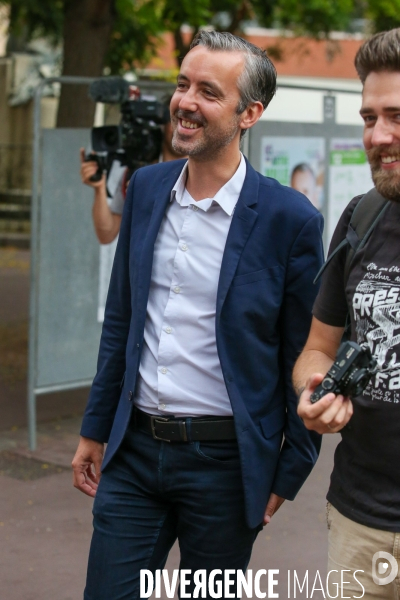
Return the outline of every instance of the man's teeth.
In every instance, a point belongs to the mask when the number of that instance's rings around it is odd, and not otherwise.
[[[399,161],[400,160],[400,156],[388,156],[384,157],[381,157],[381,159],[382,163],[386,164],[390,164],[390,163]]]
[[[182,120],[182,126],[186,128],[190,128],[195,129],[199,127],[198,124],[187,121]]]

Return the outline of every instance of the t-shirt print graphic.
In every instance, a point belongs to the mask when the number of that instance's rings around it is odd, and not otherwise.
[[[357,286],[352,302],[357,342],[361,344],[366,342],[378,364],[378,372],[368,385],[363,394],[364,398],[373,400],[400,403],[400,397],[400,268],[396,266],[388,267],[379,267],[374,263],[370,263],[364,276]]]

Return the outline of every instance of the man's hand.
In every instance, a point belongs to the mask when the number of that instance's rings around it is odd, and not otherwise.
[[[265,512],[263,522],[265,526],[270,522],[272,517],[277,511],[286,499],[271,493]]]
[[[321,434],[328,433],[336,433],[342,429],[349,421],[353,413],[353,407],[350,399],[341,395],[336,396],[332,393],[327,394],[314,404],[311,403],[310,397],[317,386],[323,380],[324,376],[320,373],[316,373],[311,376],[307,383],[306,387],[300,397],[298,408],[298,413],[305,425],[307,429],[316,431]]]
[[[104,444],[88,438],[81,437],[76,453],[72,462],[73,474],[73,485],[78,489],[89,496],[94,497],[96,493],[101,474],[100,470],[104,452]]]
[[[84,148],[80,148],[80,164],[81,162],[80,172],[82,183],[95,188],[105,187],[106,176],[103,172],[102,178],[98,181],[91,181],[90,178],[96,173],[98,169],[98,165],[95,161],[91,161],[85,162],[85,152]]]

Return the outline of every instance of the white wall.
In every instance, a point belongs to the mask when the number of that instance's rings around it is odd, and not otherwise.
[[[314,123],[323,123],[323,96],[327,94],[328,89],[336,98],[336,123],[341,124],[362,125],[362,120],[359,114],[361,103],[361,94],[362,88],[361,83],[355,80],[340,80],[334,79],[291,77],[278,77],[278,87],[276,95],[262,116],[262,120],[269,121],[280,121]],[[313,87],[326,88],[321,91],[284,88],[285,84],[297,85],[307,87]],[[348,90],[353,93],[342,93],[334,90]]]

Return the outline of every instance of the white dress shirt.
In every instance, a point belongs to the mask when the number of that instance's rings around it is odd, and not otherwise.
[[[187,167],[186,163],[171,193],[171,200],[163,219],[155,245],[150,289],[144,335],[144,342],[135,401],[135,405],[147,413],[178,416],[232,415],[232,410],[223,377],[216,345],[215,322],[217,292],[221,263],[234,209],[240,194],[246,174],[246,164],[242,155],[240,165],[231,179],[211,198],[195,201],[186,190]]]

